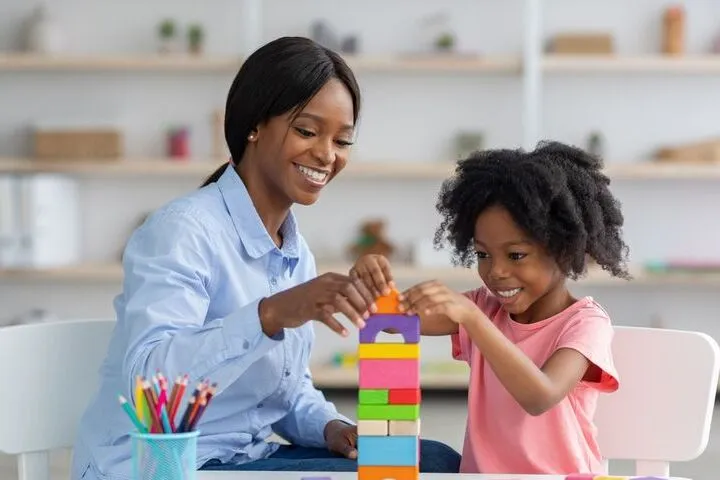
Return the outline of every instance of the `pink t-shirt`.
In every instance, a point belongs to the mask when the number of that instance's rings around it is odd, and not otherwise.
[[[618,377],[613,364],[611,349],[613,331],[608,313],[590,297],[584,297],[557,315],[533,324],[521,324],[513,321],[492,294],[485,288],[466,293],[502,332],[540,367],[560,348],[571,348],[580,352],[601,370],[599,382],[582,381],[560,402],[542,415],[532,416],[522,408],[500,382],[462,326],[458,334],[452,335],[453,358],[469,362],[471,369],[468,403],[468,414],[460,473],[565,474],[580,472],[605,473],[602,458],[596,438],[596,428],[593,422],[599,392],[612,392],[618,388]]]

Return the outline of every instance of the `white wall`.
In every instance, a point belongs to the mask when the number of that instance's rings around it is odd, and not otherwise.
[[[27,127],[42,120],[115,122],[125,132],[128,156],[161,155],[164,127],[177,122],[191,124],[193,153],[200,157],[211,154],[211,111],[222,106],[232,75],[203,73],[0,73],[0,156],[26,155],[28,146]],[[450,140],[458,129],[480,128],[486,132],[488,145],[514,147],[522,143],[522,84],[519,75],[360,73],[365,103],[354,161],[449,161]],[[543,79],[542,136],[582,144],[590,130],[601,129],[607,141],[607,162],[637,162],[665,142],[690,141],[716,134],[720,79],[712,76],[652,75],[550,75]],[[519,0],[446,0],[404,0],[351,2],[347,0],[264,0],[263,38],[267,40],[283,34],[306,34],[309,23],[320,16],[347,33],[360,33],[362,52],[376,54],[411,52],[418,37],[417,20],[445,5],[455,25],[461,50],[497,54],[521,54],[523,1]],[[242,53],[247,46],[242,19],[244,4],[239,0],[124,2],[94,2],[87,0],[53,1],[51,10],[66,28],[71,52],[152,52],[156,22],[170,14],[183,22],[202,21],[208,27],[207,54]],[[616,182],[614,189],[623,202],[627,222],[626,235],[635,262],[664,257],[720,259],[720,230],[715,219],[720,190],[714,181],[641,180]],[[331,185],[316,207],[297,209],[305,235],[317,252],[340,255],[363,217],[386,216],[392,240],[400,245],[432,235],[437,223],[434,207],[438,181],[366,181],[342,179]],[[202,179],[83,179],[84,255],[88,261],[114,261],[139,215],[192,188]],[[643,54],[658,51],[660,15],[665,3],[655,0],[585,2],[547,0],[543,20],[546,33],[583,28],[612,29],[620,53]],[[720,338],[714,317],[719,305],[713,287],[655,288],[630,285],[579,290],[603,301],[620,324],[647,324],[654,313],[662,315],[668,326],[705,330]],[[116,285],[103,284],[16,284],[0,281],[1,316],[8,317],[34,306],[46,306],[62,316],[109,316]],[[703,52],[715,33],[720,33],[720,3],[709,0],[688,1],[690,29],[689,50]],[[24,0],[4,0],[0,5],[0,51],[17,47],[18,24],[32,9]],[[318,359],[328,356],[338,345],[351,348],[354,341],[327,342],[334,337],[319,327]],[[446,339],[426,343],[427,356],[446,356]]]

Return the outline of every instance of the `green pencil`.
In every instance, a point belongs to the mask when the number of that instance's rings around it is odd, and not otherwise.
[[[132,422],[141,433],[148,433],[148,431],[144,424],[140,421],[132,407],[130,405],[125,397],[119,394],[119,400],[123,408]]]

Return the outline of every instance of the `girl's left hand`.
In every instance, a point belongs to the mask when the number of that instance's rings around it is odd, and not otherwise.
[[[434,280],[421,283],[410,288],[400,295],[400,306],[409,314],[417,314],[421,316],[438,315],[444,316],[458,324],[465,324],[478,317],[480,310],[469,298],[450,289],[439,281]]]

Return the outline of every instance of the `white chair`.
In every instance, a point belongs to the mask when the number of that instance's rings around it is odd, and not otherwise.
[[[631,327],[617,327],[612,349],[620,380],[620,390],[608,395],[601,395],[596,416],[600,447],[606,459],[635,460],[636,475],[670,476],[670,462],[690,461],[701,455],[707,446],[720,371],[720,349],[713,338],[703,333],[677,330]]]
[[[19,480],[46,480],[50,478],[49,455],[51,450],[72,447],[80,417],[98,386],[98,370],[105,356],[115,320],[84,320],[80,321],[63,321],[41,324],[32,324],[0,328],[0,384],[2,388],[0,395],[0,452],[18,455]]]

